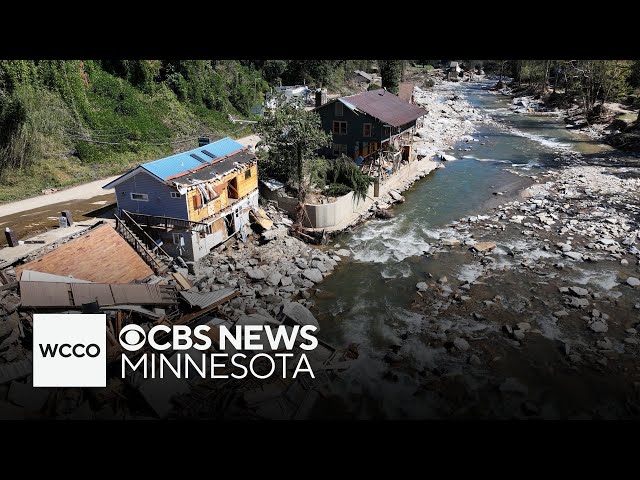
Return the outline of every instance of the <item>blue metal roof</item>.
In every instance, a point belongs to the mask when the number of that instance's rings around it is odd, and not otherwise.
[[[199,167],[205,164],[190,156],[194,153],[203,160],[212,162],[219,158],[227,155],[246,147],[227,137],[212,143],[184,152],[164,158],[142,164],[141,167],[163,180]],[[202,152],[204,149],[214,155],[214,159]]]

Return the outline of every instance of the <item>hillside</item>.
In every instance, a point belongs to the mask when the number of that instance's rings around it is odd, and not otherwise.
[[[202,133],[213,136],[244,134],[242,127],[229,121],[229,116],[246,119],[254,105],[259,104],[269,87],[259,70],[235,61],[129,61],[125,60],[86,61],[0,61],[0,203],[30,196],[46,188],[59,188],[121,172],[132,165],[148,159],[173,153],[183,147],[192,147]]]

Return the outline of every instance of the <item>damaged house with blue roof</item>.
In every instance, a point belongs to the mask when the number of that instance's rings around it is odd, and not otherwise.
[[[142,164],[102,187],[106,189],[115,189],[117,201],[117,224],[119,232],[149,261],[161,251],[163,255],[180,256],[186,260],[196,260],[206,255],[214,247],[235,235],[246,235],[245,227],[249,222],[249,212],[258,207],[257,157],[244,146],[227,137],[212,143],[201,142],[201,147]]]

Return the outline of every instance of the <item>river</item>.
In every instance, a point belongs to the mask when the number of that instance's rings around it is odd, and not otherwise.
[[[472,275],[455,255],[435,258],[423,254],[429,251],[431,243],[447,232],[447,225],[465,216],[481,213],[497,202],[518,194],[532,180],[509,172],[507,168],[537,176],[549,168],[557,167],[559,154],[573,152],[596,158],[614,153],[612,148],[566,128],[558,116],[535,114],[514,114],[509,108],[512,98],[488,92],[488,83],[459,84],[457,92],[473,106],[489,114],[504,126],[479,122],[473,137],[479,141],[458,143],[451,152],[458,160],[446,163],[446,168],[436,170],[405,193],[406,202],[393,208],[394,218],[387,220],[372,220],[334,239],[333,246],[350,249],[354,255],[322,283],[315,299],[315,312],[320,320],[322,338],[336,345],[359,343],[360,359],[342,375],[344,381],[335,386],[344,402],[348,402],[350,414],[362,418],[431,418],[436,416],[429,401],[415,394],[423,371],[441,365],[433,359],[439,353],[429,346],[429,339],[419,332],[424,317],[410,309],[416,294],[416,284],[431,275],[434,279],[453,273],[460,280]],[[384,359],[391,349],[398,352],[402,343],[403,367],[391,368]],[[499,190],[504,196],[494,195]],[[451,321],[444,316],[440,321]]]

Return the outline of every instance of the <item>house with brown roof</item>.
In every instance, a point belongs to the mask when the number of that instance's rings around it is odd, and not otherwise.
[[[330,158],[344,154],[356,160],[360,155],[365,159],[382,151],[388,151],[391,144],[401,151],[402,159],[409,160],[411,156],[411,141],[419,118],[427,113],[423,108],[409,103],[384,89],[377,89],[335,99],[315,109],[321,117],[323,128],[332,134],[333,139],[332,146],[319,152]]]

